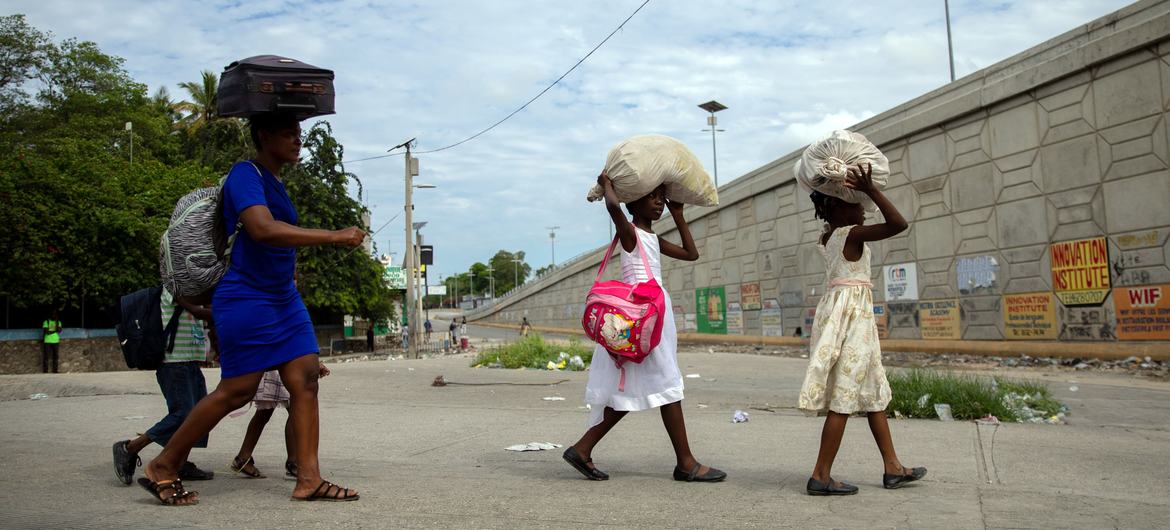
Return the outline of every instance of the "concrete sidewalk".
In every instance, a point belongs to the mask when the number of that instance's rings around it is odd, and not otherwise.
[[[1010,424],[998,428],[923,420],[894,421],[891,429],[904,462],[930,468],[928,479],[898,491],[881,490],[879,457],[863,420],[850,423],[833,475],[861,486],[858,496],[831,499],[807,497],[802,490],[814,460],[822,421],[792,410],[804,371],[804,360],[737,354],[683,353],[679,360],[684,372],[703,376],[687,380],[686,412],[692,448],[702,461],[728,471],[729,481],[717,485],[672,482],[673,454],[656,412],[629,415],[595,451],[594,458],[613,477],[607,482],[587,482],[560,459],[560,451],[506,453],[505,446],[534,441],[570,444],[583,432],[586,413],[580,408],[586,374],[468,368],[470,357],[333,364],[334,375],[322,381],[322,466],[329,480],[361,490],[362,499],[354,503],[295,503],[287,500],[293,483],[283,479],[283,412],[278,412],[257,448],[256,461],[271,478],[254,481],[231,475],[226,466],[237,450],[249,416],[225,419],[212,435],[210,448],[192,452],[191,461],[218,473],[214,481],[189,484],[203,496],[199,507],[163,508],[137,487],[120,486],[113,476],[110,445],[147,428],[166,411],[152,372],[0,376],[0,446],[5,456],[0,463],[6,486],[0,490],[0,527],[201,527],[512,528],[648,527],[1049,528],[1158,527],[1170,518],[1170,388],[1168,384],[1077,374],[1074,393],[1067,373],[1026,374],[1050,382],[1053,393],[1073,407],[1070,426]],[[431,387],[431,380],[440,373],[453,383],[502,383],[497,385]],[[741,425],[729,422],[734,409],[748,410],[752,421]],[[35,391],[53,396],[42,400],[26,400]],[[565,396],[565,401],[543,401],[546,396]],[[207,371],[209,385],[218,374]]]

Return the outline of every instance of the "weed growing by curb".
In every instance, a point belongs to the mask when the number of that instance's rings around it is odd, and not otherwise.
[[[562,369],[577,371],[587,368],[592,360],[593,349],[572,337],[567,345],[552,344],[546,341],[537,333],[532,333],[516,342],[493,348],[478,354],[471,364],[473,366],[496,366],[506,368],[530,368],[545,369],[550,362]],[[582,359],[583,365],[575,366],[563,359],[561,353],[567,354],[567,358],[578,356]]]
[[[1006,422],[1061,423],[1068,407],[1054,399],[1047,387],[1037,381],[1024,381],[922,370],[891,373],[888,378],[892,391],[892,398],[887,410],[891,414],[914,418],[938,418],[934,404],[948,404],[955,420],[971,420],[993,415]]]

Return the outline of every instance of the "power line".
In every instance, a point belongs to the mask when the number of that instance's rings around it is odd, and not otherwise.
[[[651,1],[646,0],[640,5],[600,42],[563,74],[522,105],[501,119],[482,130],[462,140],[440,148],[418,152],[414,154],[428,154],[448,150],[468,142],[483,135],[492,130],[523,110],[545,94],[576,69],[619,31],[639,12]],[[399,155],[403,153],[393,153],[349,161],[351,163],[390,157]]]

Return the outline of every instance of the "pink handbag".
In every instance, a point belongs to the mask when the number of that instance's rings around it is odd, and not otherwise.
[[[648,281],[632,285],[617,281],[602,282],[601,279],[619,241],[616,236],[601,265],[593,286],[587,295],[582,323],[586,335],[607,350],[621,372],[618,390],[624,391],[625,376],[624,363],[628,362],[641,363],[660,342],[665,314],[665,293],[654,276],[640,238],[637,244],[637,249],[647,273]]]

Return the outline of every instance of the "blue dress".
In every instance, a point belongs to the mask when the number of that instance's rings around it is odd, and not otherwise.
[[[216,288],[212,308],[220,349],[221,377],[226,378],[265,371],[301,356],[319,352],[316,336],[306,308],[294,284],[296,253],[294,248],[274,247],[255,242],[242,227],[233,244],[230,267]],[[223,198],[224,225],[230,231],[235,227],[240,213],[252,206],[265,205],[276,220],[296,225],[298,216],[283,183],[261,165],[241,161],[231,169],[224,185]]]

